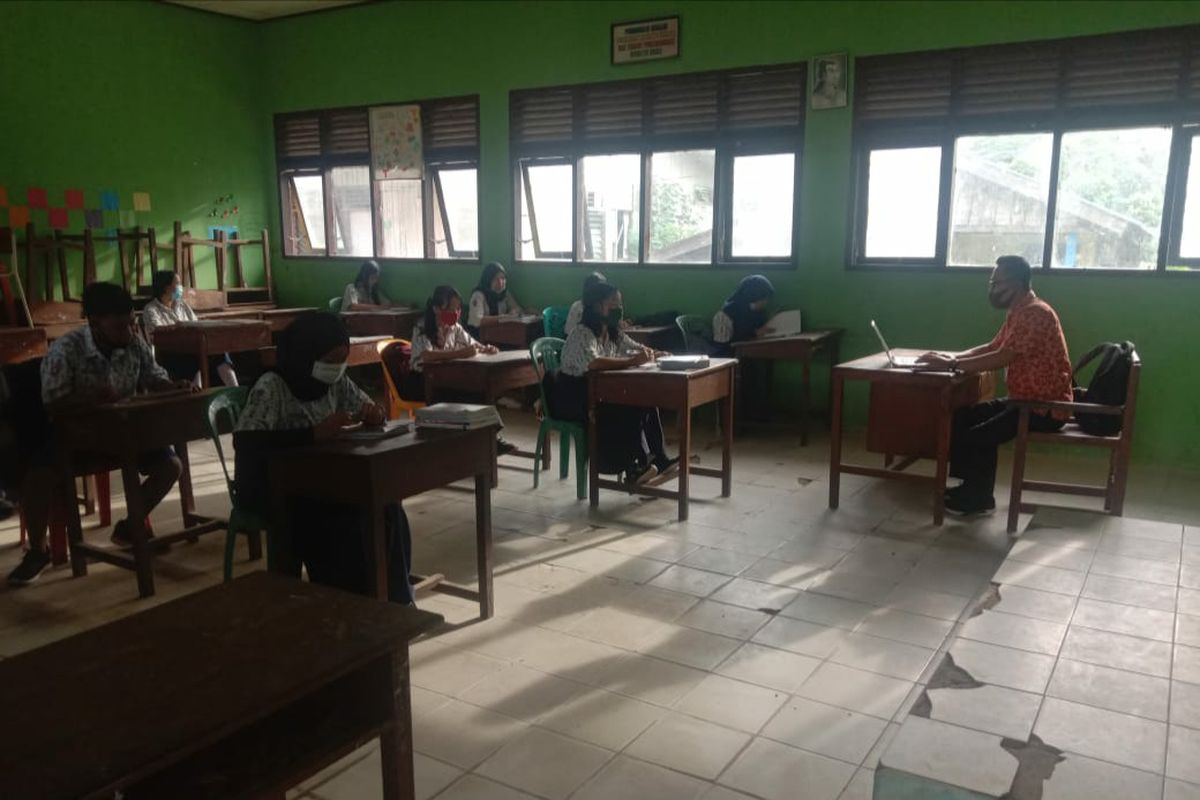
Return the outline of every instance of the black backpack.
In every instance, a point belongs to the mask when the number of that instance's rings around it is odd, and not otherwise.
[[[1081,371],[1097,358],[1099,362],[1086,389],[1076,385],[1074,392],[1076,401],[1099,405],[1122,406],[1126,400],[1135,347],[1131,341],[1117,343],[1109,342],[1100,344],[1081,357],[1073,370],[1076,380]],[[1121,416],[1081,412],[1075,414],[1075,420],[1084,432],[1098,436],[1113,436],[1121,432],[1123,421]]]

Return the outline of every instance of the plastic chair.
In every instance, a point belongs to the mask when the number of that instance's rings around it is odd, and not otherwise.
[[[231,429],[235,426],[248,398],[250,387],[240,386],[227,388],[214,393],[210,399],[206,409],[208,429],[224,474],[232,507],[230,513],[225,544],[223,568],[225,581],[232,580],[234,553],[237,533],[244,533],[247,537],[250,560],[261,557],[261,532],[269,527],[259,515],[239,507],[235,485],[227,467],[220,438],[219,425],[221,416],[226,415]],[[268,531],[268,550],[271,550],[270,535]]]
[[[570,310],[570,306],[547,306],[542,312],[545,336],[549,338],[556,338],[565,339],[565,326]]]
[[[709,352],[711,346],[712,334],[711,322],[699,316],[693,315],[681,315],[676,318],[675,322],[681,333],[683,345],[683,352],[695,354],[705,354]]]
[[[385,351],[394,345],[399,345],[404,348],[402,373],[407,370],[411,357],[411,344],[408,340],[393,338],[380,341],[376,346],[382,364],[386,390],[388,397],[388,418],[394,420],[400,418],[402,412],[406,412],[411,420],[415,420],[415,411],[427,405],[422,401],[405,399],[401,395],[389,361],[384,356]]]
[[[530,355],[538,378],[543,414],[538,430],[534,459],[534,488],[538,488],[542,458],[542,451],[550,431],[558,431],[560,443],[560,480],[569,477],[570,440],[575,441],[577,496],[579,500],[585,499],[587,492],[587,465],[588,461],[587,432],[584,426],[578,423],[553,419],[550,415],[543,379],[546,373],[556,372],[559,368],[561,353],[566,341],[560,338],[545,337],[535,340],[530,346]]]
[[[330,312],[337,314],[341,312],[343,299],[342,297],[336,297],[328,300],[328,305]]]

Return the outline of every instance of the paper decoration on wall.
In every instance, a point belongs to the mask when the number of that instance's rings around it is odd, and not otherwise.
[[[150,194],[146,192],[135,192],[133,195],[133,207],[135,211],[146,212],[151,210]]]
[[[29,223],[29,209],[25,206],[8,206],[9,218],[9,226],[15,229],[23,228]]]
[[[47,196],[47,191],[43,188],[27,188],[27,203],[30,208],[35,208],[44,209],[48,207]]]
[[[8,198],[7,191],[6,187],[0,186],[0,207],[8,207]]]
[[[119,221],[120,227],[128,228],[136,225],[136,212],[132,210],[121,210],[119,213]]]
[[[65,192],[65,202],[66,208],[71,209],[79,210],[84,208],[84,191],[77,189],[67,189]]]
[[[238,232],[238,227],[235,225],[217,225],[217,226],[208,226],[208,238],[211,240],[215,240],[218,231],[223,231],[228,239]]]
[[[420,179],[423,174],[423,164],[420,109],[419,105],[371,107],[369,114],[369,123],[373,174],[374,180],[403,179]]]
[[[102,209],[87,209],[85,212],[85,223],[86,227],[95,229],[104,227],[104,213]]]
[[[51,229],[65,229],[69,227],[69,222],[68,213],[66,208],[50,208],[48,211],[48,224]]]
[[[107,189],[101,191],[101,208],[104,210],[116,211],[120,208],[118,194],[115,190]]]
[[[239,207],[235,203],[233,194],[229,194],[218,197],[215,199],[208,215],[209,218],[216,218],[227,219],[235,217],[239,214]]]

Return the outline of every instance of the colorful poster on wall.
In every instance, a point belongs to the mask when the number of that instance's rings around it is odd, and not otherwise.
[[[84,191],[77,189],[67,189],[65,192],[65,202],[66,208],[78,210],[84,208]]]
[[[133,207],[135,211],[143,212],[147,212],[151,210],[150,194],[146,192],[135,192],[133,195]]]
[[[106,189],[101,191],[101,209],[108,211],[117,211],[119,208],[119,198],[118,193],[114,190]]]
[[[29,209],[25,206],[9,206],[8,210],[9,222],[9,226],[15,229],[23,228],[29,223]]]
[[[423,159],[420,110],[418,105],[371,107],[369,119],[373,178],[377,180],[406,179],[420,179],[423,175]]]
[[[618,23],[611,26],[611,57],[613,65],[679,57],[680,51],[680,24],[679,17],[667,18]]]
[[[65,229],[69,227],[69,223],[68,212],[66,208],[50,208],[48,211],[48,224],[51,229]]]
[[[27,203],[30,208],[35,208],[44,209],[48,207],[47,196],[47,191],[43,188],[28,188],[27,193]]]

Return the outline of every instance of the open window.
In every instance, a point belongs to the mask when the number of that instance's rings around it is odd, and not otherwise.
[[[445,166],[430,169],[437,203],[434,212],[434,246],[436,258],[479,258],[479,222],[478,205],[477,168],[473,166]]]
[[[574,165],[565,159],[531,159],[519,162],[521,224],[520,251],[523,260],[572,260],[574,255],[573,218]]]

